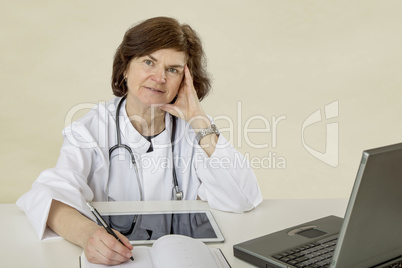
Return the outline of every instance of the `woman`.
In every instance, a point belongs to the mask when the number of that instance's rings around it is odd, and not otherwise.
[[[102,228],[97,225],[86,205],[86,201],[169,200],[181,197],[190,200],[199,199],[207,201],[212,208],[226,211],[241,212],[253,209],[263,200],[255,176],[250,167],[244,167],[244,157],[230,146],[203,110],[200,102],[210,90],[210,83],[203,64],[204,56],[200,40],[189,25],[181,25],[172,18],[159,17],[147,20],[128,30],[114,57],[112,87],[116,97],[106,104],[99,104],[86,115],[63,130],[64,141],[56,167],[42,172],[33,185],[32,189],[20,198],[17,203],[26,213],[38,234],[42,239],[56,234],[84,248],[88,260],[95,263],[116,264],[129,260],[132,247],[124,236],[117,232],[125,246],[120,244]]]

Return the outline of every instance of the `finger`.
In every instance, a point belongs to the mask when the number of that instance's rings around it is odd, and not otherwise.
[[[91,262],[100,264],[111,265],[115,265],[120,264],[128,260],[122,258],[118,258],[116,259],[115,255],[107,246],[103,244],[104,245],[98,245],[98,247],[96,251],[92,255],[92,259],[87,259]]]
[[[171,114],[173,114],[174,110],[173,105],[171,104],[163,104],[165,105],[161,105],[157,107],[162,110]]]
[[[121,232],[115,231],[114,231],[115,233],[123,243],[125,247],[127,247],[130,251],[134,248],[133,247],[130,242],[128,238],[120,233]]]
[[[85,254],[88,260],[92,263],[101,264],[112,265],[116,265],[126,261],[125,259],[115,260],[111,251],[102,241],[98,240],[98,241],[94,247],[89,247],[85,249]]]
[[[185,65],[184,73],[185,75],[185,80],[187,85],[191,85],[192,87],[193,83],[193,80],[189,69],[187,65]]]
[[[131,249],[130,249],[125,245],[124,245],[114,237],[112,235],[108,234],[103,237],[102,236],[102,241],[105,245],[111,251],[106,251],[106,257],[113,260],[124,261],[125,261],[131,257],[132,255]],[[129,248],[132,248],[131,244]],[[117,231],[114,232],[118,233]]]
[[[182,118],[183,119],[185,118],[185,114],[184,110],[180,108],[180,107],[175,104],[167,104],[157,107],[164,111],[178,118]]]

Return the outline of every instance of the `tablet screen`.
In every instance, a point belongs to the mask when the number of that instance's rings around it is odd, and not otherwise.
[[[162,236],[169,234],[178,234],[188,236],[206,242],[222,242],[224,239],[210,211],[178,211],[174,212],[150,212],[115,214],[117,213],[103,213],[102,216],[106,223],[113,229],[118,231],[127,237],[132,244],[150,244]]]

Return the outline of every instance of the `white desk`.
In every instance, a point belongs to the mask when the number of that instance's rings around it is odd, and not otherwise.
[[[247,240],[318,218],[330,215],[334,215],[343,217],[348,203],[346,199],[318,199],[314,200],[264,200],[260,206],[249,212],[242,214],[227,213],[215,210],[211,210],[225,238],[225,242],[207,245],[220,248],[233,268],[254,267],[234,257],[233,252],[233,245]],[[15,267],[46,268],[79,268],[78,258],[82,254],[82,249],[60,238],[43,241],[38,239],[24,213],[13,204],[0,204],[0,211],[2,219],[0,223],[0,245],[1,267],[11,268]],[[146,202],[134,202],[120,203],[116,202],[104,203],[94,203],[100,212],[113,211],[118,207],[118,211],[159,211],[176,209],[177,210],[204,210],[209,208],[207,202],[197,201],[148,201]]]

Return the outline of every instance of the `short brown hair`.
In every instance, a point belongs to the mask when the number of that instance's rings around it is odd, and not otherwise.
[[[194,30],[187,24],[180,24],[176,19],[165,17],[156,17],[144,21],[126,31],[122,42],[119,46],[115,54],[113,63],[112,84],[113,92],[115,96],[124,96],[127,92],[127,86],[124,80],[124,73],[127,69],[131,59],[148,55],[160,49],[173,49],[185,53],[187,58],[187,65],[190,71],[199,100],[201,100],[209,93],[211,86],[209,77],[206,68],[206,61],[205,56],[200,39]]]

